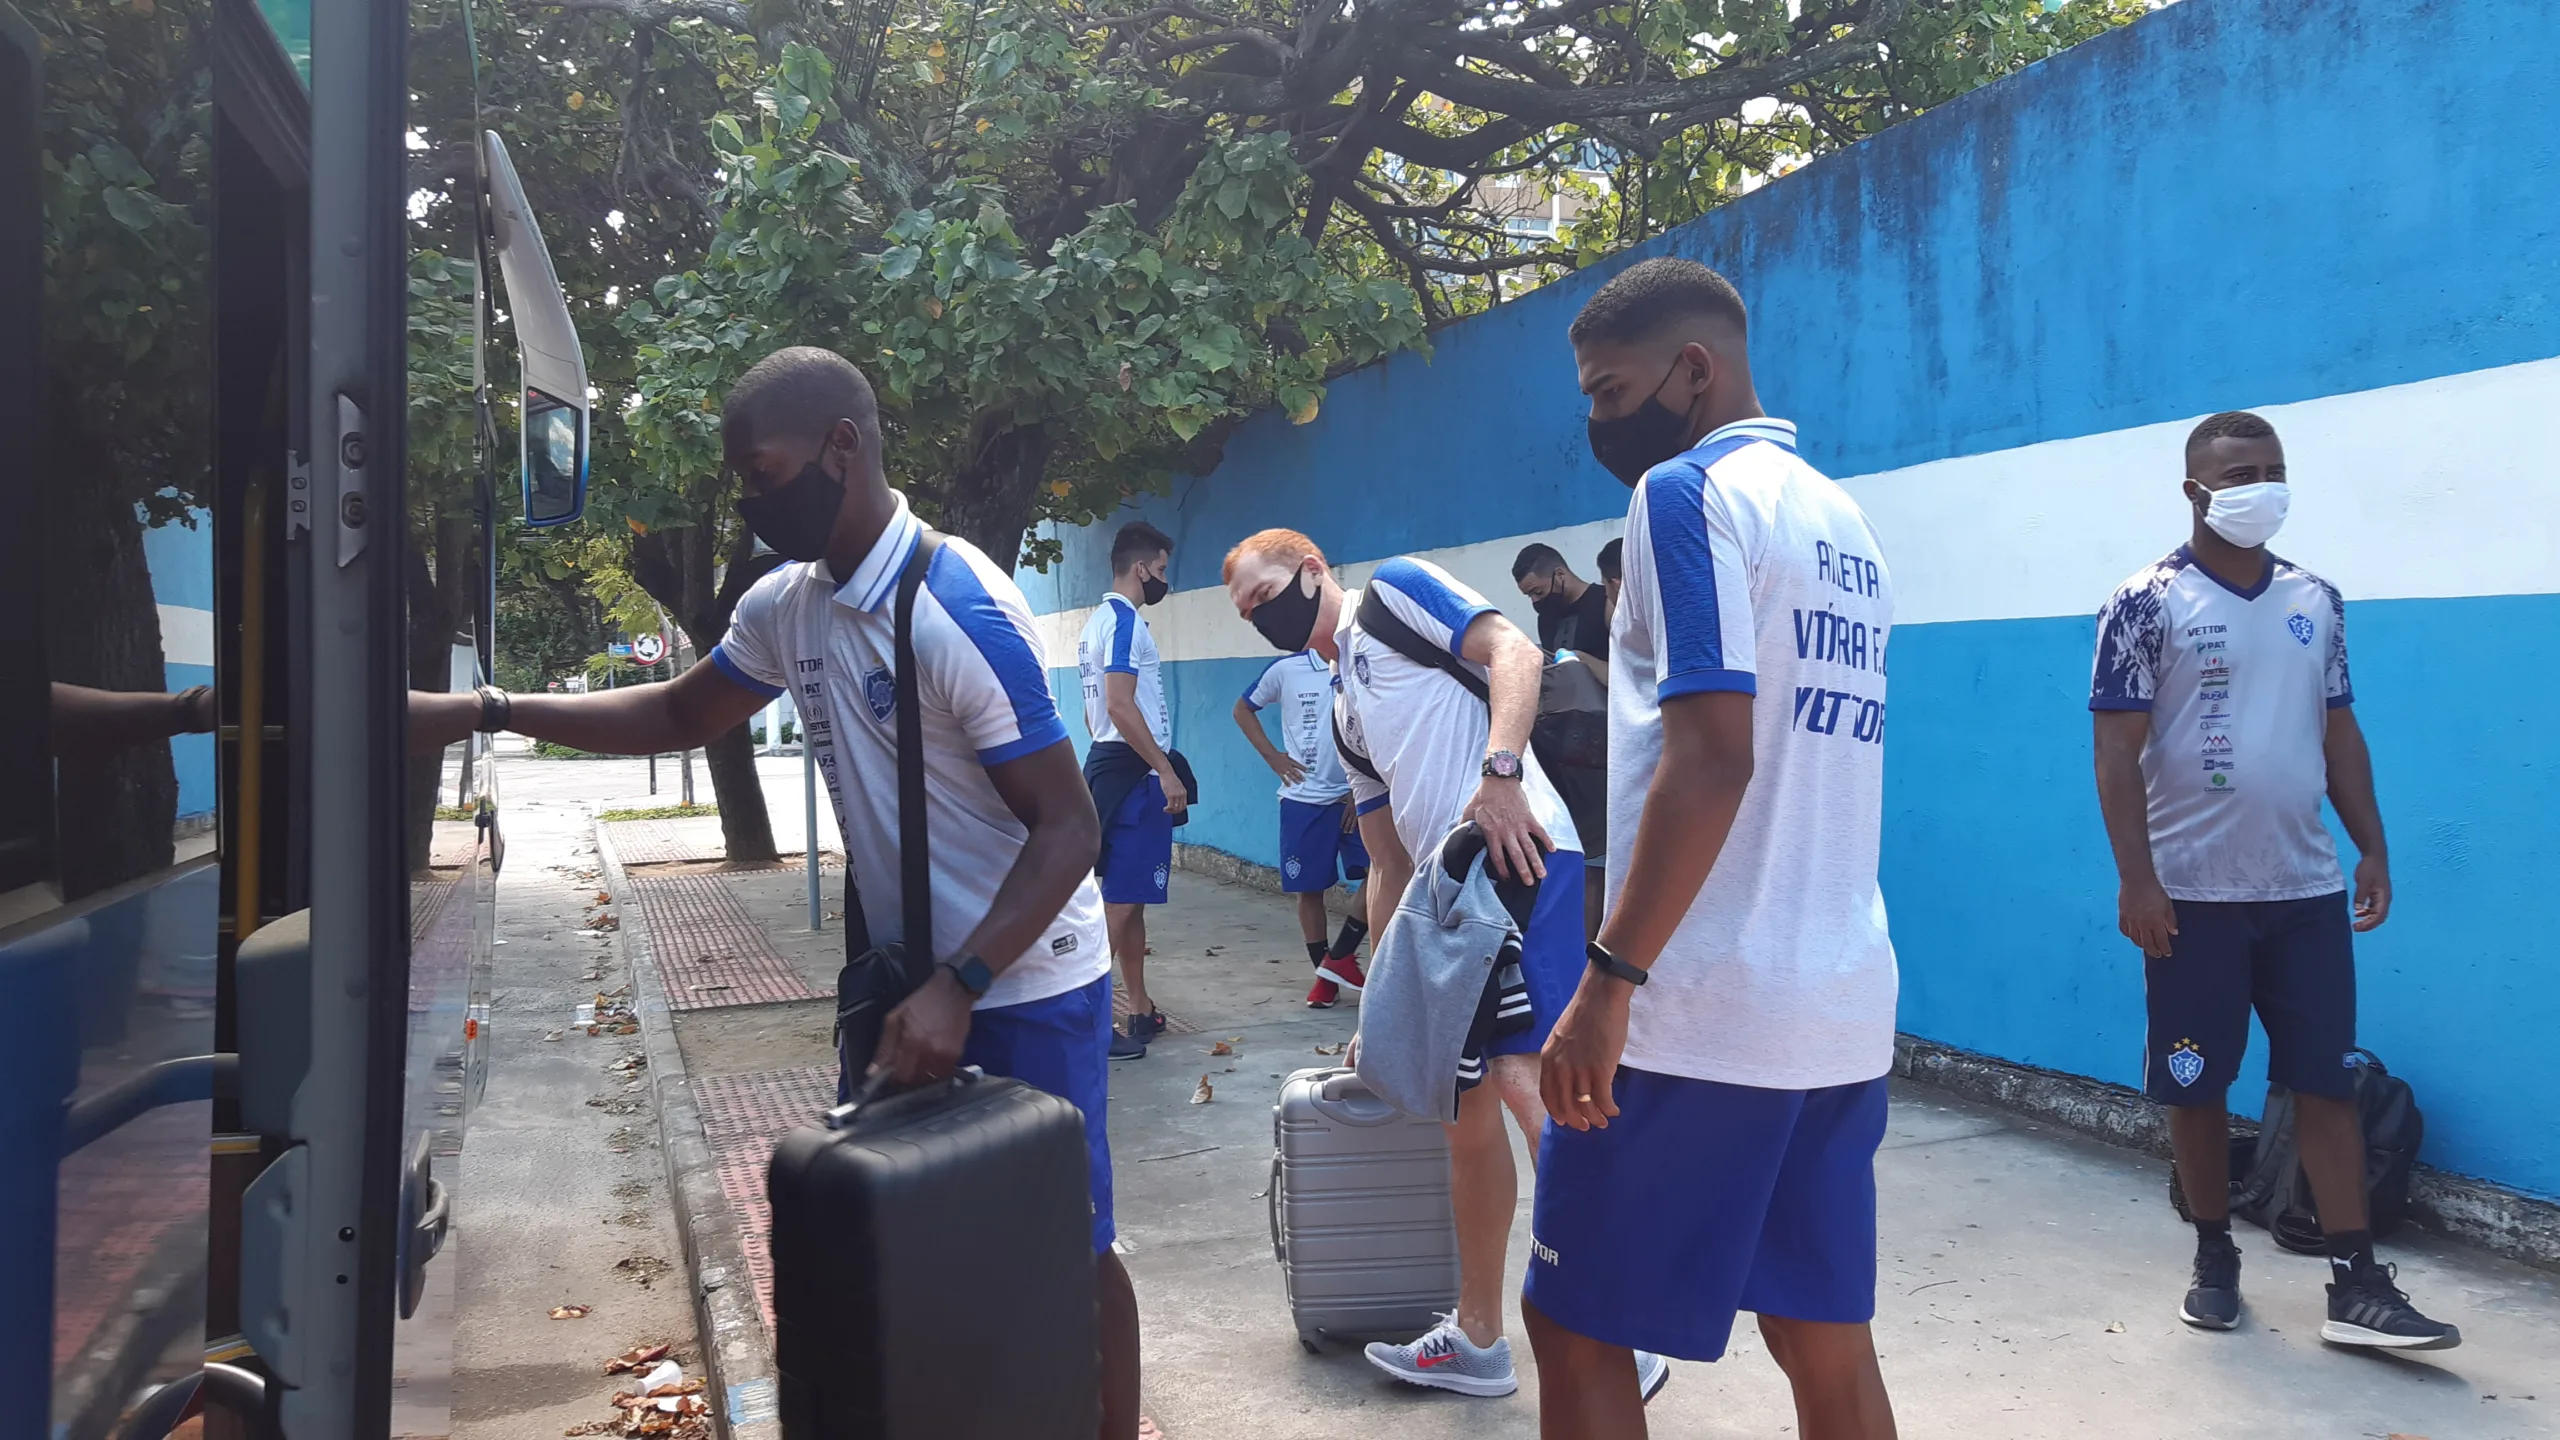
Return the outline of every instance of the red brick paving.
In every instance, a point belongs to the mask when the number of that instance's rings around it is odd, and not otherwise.
[[[820,999],[825,995],[809,986],[785,957],[774,950],[766,934],[719,875],[631,875],[629,887],[640,906],[671,1009],[681,1010]]]
[[[765,1190],[766,1168],[778,1138],[795,1127],[816,1122],[835,1101],[835,1067],[823,1065],[731,1075],[694,1077],[693,1090],[724,1193],[734,1217],[768,1331],[772,1325],[772,1278],[769,1248],[770,1219]]]

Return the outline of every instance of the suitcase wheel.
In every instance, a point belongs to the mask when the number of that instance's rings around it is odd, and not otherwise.
[[[1302,1347],[1311,1355],[1322,1355],[1321,1332],[1313,1330],[1300,1330],[1297,1338]]]

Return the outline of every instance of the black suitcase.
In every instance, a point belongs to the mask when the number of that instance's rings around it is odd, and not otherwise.
[[[1099,1428],[1099,1343],[1086,1138],[1081,1112],[1064,1100],[1008,1078],[981,1078],[973,1071],[934,1087],[829,1112],[827,1128],[800,1128],[780,1140],[768,1169],[776,1349],[784,1434],[794,1440],[1090,1440]]]

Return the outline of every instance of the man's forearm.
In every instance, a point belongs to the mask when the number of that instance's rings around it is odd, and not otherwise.
[[[2096,763],[2096,777],[2102,815],[2121,882],[2128,884],[2156,883],[2157,877],[2148,834],[2147,795],[2137,758],[2101,743]]]
[[[667,699],[672,685],[647,685],[582,695],[527,694],[510,696],[508,729],[529,737],[601,754],[650,754],[690,748],[701,740],[685,733]]]
[[[1543,673],[1543,653],[1523,635],[1514,632],[1500,636],[1494,644],[1489,673],[1489,750],[1526,754],[1538,711]]]
[[[1243,702],[1239,700],[1232,714],[1240,730],[1266,764],[1276,767],[1284,760],[1284,755],[1270,739],[1259,715]]]
[[[2356,722],[2342,710],[2331,714],[2324,748],[2328,778],[2327,793],[2343,827],[2362,855],[2375,856],[2387,853],[2369,749]]]

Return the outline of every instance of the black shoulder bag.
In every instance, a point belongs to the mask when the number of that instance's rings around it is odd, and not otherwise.
[[[1489,684],[1445,648],[1431,644],[1400,619],[1371,586],[1365,588],[1355,616],[1360,630],[1413,662],[1443,671],[1490,708]],[[1383,781],[1368,757],[1347,742],[1337,712],[1333,721],[1337,753],[1352,769],[1374,781]]]
[[[895,599],[893,652],[899,804],[899,846],[904,934],[902,940],[879,946],[871,938],[848,854],[845,913],[847,960],[839,975],[835,1030],[839,1061],[838,1104],[847,1102],[877,1049],[888,1013],[930,978],[936,956],[932,934],[932,896],[919,690],[912,632],[914,598],[944,537],[924,527],[901,577]]]

